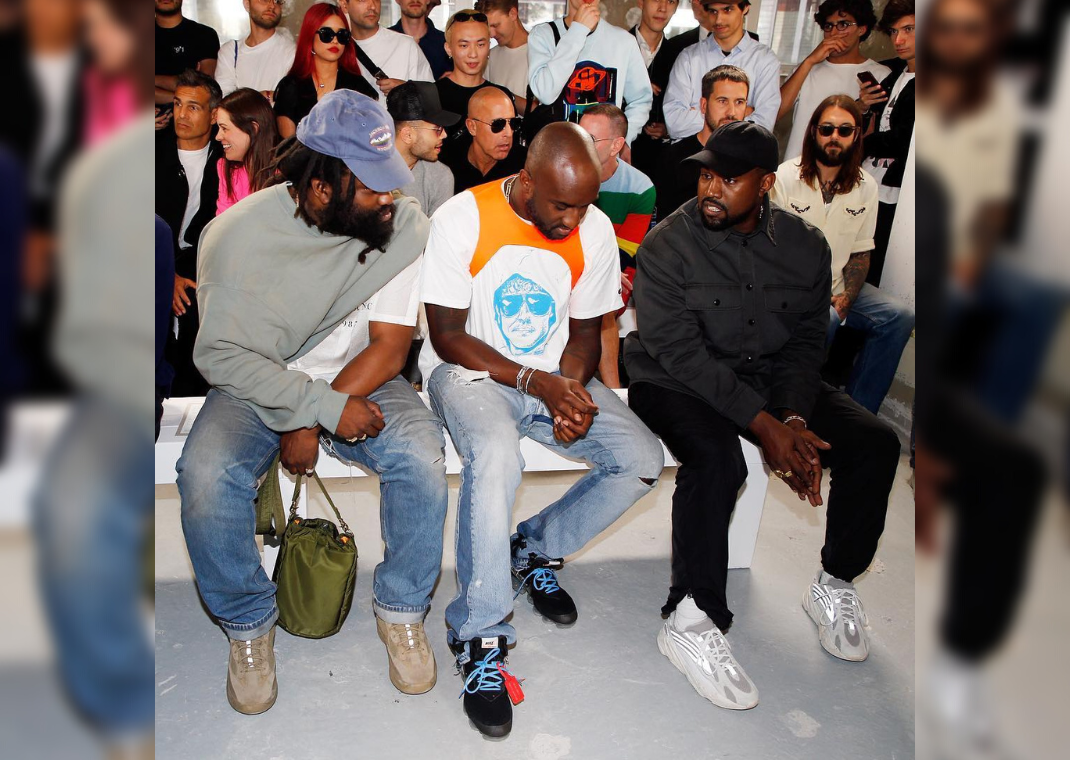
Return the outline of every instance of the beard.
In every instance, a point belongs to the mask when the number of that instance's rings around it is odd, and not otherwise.
[[[699,207],[700,216],[704,226],[708,229],[716,231],[732,228],[745,219],[746,214],[729,214],[727,207],[718,202],[711,200],[709,202],[721,209],[723,213],[719,217],[712,219],[708,218],[702,207],[706,204],[706,200],[699,200]]]
[[[838,167],[843,165],[847,159],[847,149],[835,142],[832,142],[823,147],[819,146],[815,146],[815,156],[817,161],[822,164],[829,167]],[[828,149],[833,146],[841,148],[836,154],[830,154]]]
[[[563,235],[556,231],[554,227],[549,224],[539,216],[535,208],[533,197],[529,197],[525,202],[525,211],[536,229],[547,238],[551,240],[561,240],[568,236],[568,232]]]
[[[266,19],[261,16],[252,16],[251,19],[252,23],[259,28],[266,30],[274,29],[278,27],[282,19],[282,15],[280,14],[272,19]]]
[[[367,250],[384,250],[393,235],[395,207],[393,203],[376,209],[364,210],[356,208],[350,203],[344,203],[330,218],[317,226],[322,232],[355,238],[367,243]],[[382,215],[387,212],[391,213],[389,219],[383,220]]]

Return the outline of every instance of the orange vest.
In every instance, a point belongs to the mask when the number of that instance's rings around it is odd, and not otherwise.
[[[557,241],[548,239],[531,224],[520,218],[513,210],[501,189],[502,181],[496,180],[470,189],[476,200],[479,218],[479,235],[470,266],[471,277],[475,277],[495,254],[505,245],[527,246],[559,255],[571,270],[571,285],[575,287],[584,269],[584,257],[577,226],[566,238]]]

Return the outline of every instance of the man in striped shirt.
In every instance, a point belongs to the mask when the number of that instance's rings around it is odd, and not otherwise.
[[[644,173],[618,158],[625,145],[629,122],[621,109],[611,104],[598,104],[585,110],[579,125],[592,136],[601,166],[601,184],[596,204],[609,218],[613,226],[620,256],[622,301],[627,304],[635,271],[635,255],[647,232],[652,226],[656,197],[654,185]],[[619,339],[615,313],[603,317],[602,334],[602,352],[599,369],[602,381],[607,387],[616,388],[621,387],[619,368]]]

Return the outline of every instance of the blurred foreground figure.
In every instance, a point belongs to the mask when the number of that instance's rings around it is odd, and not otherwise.
[[[1039,454],[1014,429],[1033,395],[1049,344],[1065,308],[1066,294],[1052,287],[1053,278],[1028,272],[1034,253],[1021,249],[1012,261],[995,260],[1013,214],[1020,149],[1021,107],[996,72],[998,41],[1010,35],[999,4],[978,0],[938,0],[923,21],[917,121],[926,137],[918,144],[917,245],[919,311],[933,316],[917,364],[927,375],[918,383],[916,479],[917,538],[920,549],[935,550],[938,507],[945,503],[954,514],[944,602],[935,657],[923,667],[918,698],[920,724],[919,757],[964,758],[1009,756],[989,694],[995,695],[986,666],[1006,640],[1024,590],[1032,540],[1046,486],[1045,466]],[[1039,696],[1042,684],[1030,683],[1030,693],[1002,693],[1005,702]]]
[[[153,239],[153,128],[146,85],[138,95],[139,108],[123,123],[113,120],[111,134],[87,128],[96,135],[95,148],[81,156],[71,168],[60,198],[60,281],[62,304],[53,347],[56,359],[77,390],[70,417],[51,454],[35,498],[35,524],[43,594],[63,683],[77,710],[99,731],[113,757],[148,757],[153,754],[153,655],[139,608],[143,551],[152,521],[152,400],[148,391],[155,385],[154,322],[143,316],[152,313],[152,260],[147,249]],[[98,83],[133,81],[132,72],[145,69],[137,54],[140,40],[148,39],[149,10],[134,0],[85,0],[86,33]]]

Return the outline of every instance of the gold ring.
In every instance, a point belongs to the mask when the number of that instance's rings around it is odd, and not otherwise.
[[[781,479],[785,479],[787,477],[788,473],[784,471],[780,470],[774,470],[774,474],[779,478]]]

